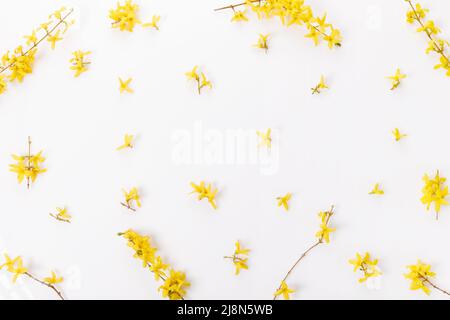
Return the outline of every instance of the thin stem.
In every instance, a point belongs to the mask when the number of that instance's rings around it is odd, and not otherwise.
[[[428,284],[435,289],[441,292],[442,293],[450,296],[450,293],[447,291],[439,287],[429,280],[427,277],[420,275],[421,279],[422,277],[423,282],[427,283]]]
[[[414,14],[416,22],[417,21],[418,22],[425,32],[427,36],[433,44],[435,48],[435,52],[439,53],[446,61],[449,65],[450,64],[450,60],[449,59],[445,54],[443,46],[442,48],[441,48],[436,41],[431,33],[425,26],[421,18],[420,17],[411,1],[412,0],[406,0],[409,4]]]
[[[134,212],[136,212],[136,208],[135,210],[129,203],[124,204],[126,203],[121,202],[121,205],[130,210]]]
[[[214,9],[214,11],[218,11],[228,9],[233,9],[234,11],[234,8],[248,4],[245,2],[242,3],[237,4],[233,5],[229,5],[224,7]],[[252,3],[257,2],[261,3],[262,0],[251,0]]]
[[[28,136],[28,158],[27,156],[28,165],[27,169],[30,170],[31,170],[31,145],[32,143],[31,138],[32,137]],[[31,177],[27,176],[27,186],[28,190],[30,186],[30,178]]]
[[[50,213],[49,214],[49,215],[57,220],[62,222],[71,223],[71,221],[63,219],[54,214]]]
[[[64,21],[73,13],[74,9],[73,8],[69,10],[69,11],[65,16],[61,18],[58,22],[50,31],[46,31],[46,34],[36,42],[26,51],[21,56],[25,56],[29,53],[34,49],[43,41],[55,31],[61,24],[66,23],[68,22]],[[6,70],[12,67],[15,63],[16,62],[11,62],[11,63],[0,70],[0,74],[4,72]]]
[[[53,285],[49,283],[43,281],[39,279],[31,274],[27,272],[23,273],[28,276],[30,278],[37,282],[50,288],[58,295],[61,300],[65,300],[61,292]]]

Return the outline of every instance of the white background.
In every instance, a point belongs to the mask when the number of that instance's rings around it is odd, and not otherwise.
[[[408,7],[404,1],[308,0],[317,15],[327,11],[330,21],[343,32],[342,48],[331,51],[324,45],[314,47],[302,27],[283,28],[279,21],[259,21],[251,14],[251,23],[231,24],[231,12],[213,12],[214,8],[234,2],[205,0],[139,1],[141,18],[148,21],[154,13],[162,16],[160,32],[137,27],[133,34],[111,29],[108,13],[116,1],[93,1],[17,0],[3,1],[0,13],[1,53],[21,44],[22,38],[60,5],[75,6],[78,22],[52,52],[45,43],[38,54],[34,73],[20,85],[12,84],[6,94],[0,97],[0,191],[1,197],[0,250],[23,257],[28,268],[38,276],[46,276],[52,268],[65,276],[66,282],[60,286],[68,299],[160,299],[154,276],[133,259],[131,251],[116,233],[131,228],[152,236],[163,257],[177,269],[183,270],[192,284],[187,299],[270,299],[281,279],[300,254],[315,241],[314,236],[319,224],[316,213],[336,204],[336,215],[331,224],[337,228],[330,245],[320,246],[300,264],[287,283],[296,290],[294,299],[428,299],[423,293],[409,291],[404,268],[420,259],[433,265],[439,286],[450,288],[450,257],[448,253],[450,213],[445,207],[438,223],[420,202],[423,174],[438,170],[450,177],[448,80],[443,73],[432,69],[438,58],[425,55],[426,39],[404,20]],[[173,135],[183,129],[194,134],[195,123],[200,123],[205,130],[263,130],[270,127],[280,136],[275,143],[279,157],[278,170],[272,175],[263,175],[257,165],[179,165],[171,159],[175,146]],[[8,169],[11,153],[25,153],[28,134],[34,138],[33,150],[44,150],[47,171],[29,191]],[[360,284],[347,261],[358,252],[370,251],[379,261],[384,274],[379,290],[371,290]],[[54,299],[53,292],[25,278],[13,287],[8,273],[0,271],[0,299],[25,298]],[[188,194],[190,181],[208,180],[220,189],[217,212]],[[213,90],[198,97],[183,75],[198,63],[214,82]],[[231,262],[221,258],[232,251],[235,239],[251,250],[249,270],[236,277]],[[76,79],[68,68],[72,50],[92,50],[90,71]],[[450,2],[442,0],[424,1],[439,26],[449,35]],[[121,189],[136,186],[142,191],[143,207],[134,215],[121,208]],[[57,206],[67,206],[74,219],[71,225],[57,222],[47,215]],[[392,93],[387,77],[398,67],[409,77]],[[117,77],[133,77],[134,95],[119,95]],[[251,47],[260,33],[271,33],[269,54]],[[319,96],[311,96],[309,88],[316,84],[322,73],[327,77],[330,89]],[[137,134],[136,149],[116,152],[125,133]],[[294,194],[288,214],[277,207],[274,198],[289,191]],[[367,195],[375,182],[380,182],[386,193],[382,198]],[[390,132],[396,126],[409,136],[397,144]],[[446,298],[434,291],[430,299]]]

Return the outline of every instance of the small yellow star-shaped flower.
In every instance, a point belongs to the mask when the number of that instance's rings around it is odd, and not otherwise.
[[[119,77],[120,87],[120,93],[124,93],[125,92],[129,93],[133,93],[133,91],[130,87],[130,83],[132,82],[132,78],[126,79],[128,80],[124,81],[120,78]]]
[[[392,132],[392,133],[394,136],[396,141],[400,141],[403,138],[407,136],[406,134],[402,134],[398,128],[395,128]]]
[[[283,206],[286,211],[288,211],[289,207],[288,203],[290,200],[292,196],[292,194],[291,193],[287,193],[285,196],[281,196],[276,198],[277,201],[278,199],[278,207],[279,207]]]
[[[371,195],[383,195],[384,193],[384,191],[379,187],[379,183],[376,183],[373,189],[368,193]]]

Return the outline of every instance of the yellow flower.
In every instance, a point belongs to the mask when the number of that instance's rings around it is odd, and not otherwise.
[[[247,257],[250,251],[249,249],[243,249],[239,241],[235,241],[235,250],[233,255],[231,256],[226,256],[223,258],[227,259],[231,259],[235,267],[235,275],[239,275],[241,270],[243,269],[247,270],[248,268],[248,264],[247,266],[248,259]]]
[[[63,277],[57,277],[56,273],[53,271],[51,271],[51,277],[48,277],[44,278],[44,282],[45,282],[52,285],[55,284],[63,282]]]
[[[235,11],[231,20],[233,22],[240,22],[242,21],[247,22],[248,20],[248,19],[245,14],[247,13],[244,11]]]
[[[134,137],[133,135],[125,134],[124,139],[124,143],[120,146],[115,149],[117,150],[121,150],[127,148],[133,148],[134,146],[133,141]]]
[[[290,298],[290,294],[295,292],[295,290],[290,289],[286,283],[285,281],[282,281],[280,286],[279,288],[274,294],[275,297],[282,295],[285,300],[289,300]]]
[[[234,255],[248,255],[250,251],[249,249],[245,249],[241,248],[241,245],[239,241],[236,241],[235,244],[235,250]]]
[[[334,46],[341,46],[342,37],[340,32],[339,30],[332,27],[331,28],[331,33],[328,35],[324,36],[324,38],[323,39],[328,42],[328,46],[331,50]]]
[[[392,86],[390,90],[393,90],[397,88],[400,84],[402,79],[406,78],[406,75],[402,74],[399,68],[397,68],[395,75],[387,77],[387,78],[391,80],[391,82]]]
[[[446,178],[439,175],[439,171],[438,170],[434,178],[430,178],[426,173],[423,178],[425,185],[422,189],[422,195],[421,202],[426,205],[427,210],[429,210],[430,206],[434,203],[436,215],[436,219],[438,219],[438,214],[440,210],[442,205],[447,205],[449,204],[446,199],[448,195],[448,186],[445,186]]]
[[[288,211],[289,208],[288,203],[290,200],[292,196],[292,194],[291,193],[287,193],[285,196],[277,197],[276,200],[278,200],[278,207],[283,206],[286,211]]]
[[[377,259],[371,260],[370,255],[367,251],[364,256],[365,257],[361,256],[358,252],[356,255],[356,259],[350,259],[348,262],[354,266],[354,272],[358,271],[359,270],[363,272],[363,277],[359,279],[359,282],[362,283],[366,281],[370,278],[382,275],[377,266],[378,262],[378,260]]]
[[[65,208],[57,208],[56,207],[57,213],[56,215],[52,214],[49,215],[56,219],[60,221],[66,222],[70,223],[72,221],[70,221],[72,217],[68,212],[67,208],[63,207]]]
[[[194,66],[192,70],[188,72],[185,73],[185,74],[189,81],[190,80],[199,81],[200,78],[197,72],[198,66]]]
[[[320,94],[322,89],[327,89],[329,88],[325,82],[325,79],[323,75],[321,75],[320,82],[313,88],[311,88],[312,92],[312,94]]]
[[[308,29],[309,33],[305,35],[305,37],[310,38],[311,38],[316,46],[319,44],[319,40],[321,35],[320,31],[314,26],[310,24],[308,24]]]
[[[184,272],[179,272],[171,269],[169,277],[165,281],[163,285],[158,288],[162,293],[163,297],[167,297],[171,300],[179,300],[184,297],[186,293],[185,288],[190,286],[190,283],[186,281],[186,277]]]
[[[392,132],[392,133],[394,136],[396,141],[400,141],[400,140],[408,135],[405,134],[401,134],[400,130],[397,128],[395,128]]]
[[[9,164],[10,171],[16,173],[19,184],[26,178],[27,183],[27,187],[29,187],[31,182],[35,182],[37,176],[47,171],[41,167],[41,166],[45,159],[42,155],[42,151],[35,155],[31,154],[31,141],[30,138],[28,142],[29,146],[29,153],[24,156],[12,155],[13,159],[17,162],[14,164]]]
[[[15,80],[22,82],[25,76],[32,73],[35,59],[35,55],[37,51],[37,48],[32,49],[25,54],[21,45],[15,49],[13,54],[11,56],[8,51],[2,58],[2,63],[9,66],[10,74],[8,75],[9,81],[13,82]]]
[[[162,258],[159,256],[154,259],[153,263],[149,266],[150,270],[154,273],[155,280],[158,280],[163,278],[167,276],[166,275],[164,271],[170,266],[167,264],[163,263]]]
[[[194,189],[191,193],[191,194],[196,193],[198,194],[198,200],[207,199],[208,201],[214,209],[217,209],[217,204],[216,206],[215,198],[218,192],[218,189],[214,189],[211,184],[206,185],[204,181],[201,181],[199,185],[194,184],[196,183],[191,182],[190,184],[193,189]]]
[[[126,202],[121,204],[132,211],[136,211],[133,206],[133,203],[134,201],[137,207],[141,207],[140,197],[138,191],[139,190],[135,187],[134,187],[128,192],[125,190],[123,190],[124,197]]]
[[[200,89],[201,89],[205,87],[210,87],[208,88],[212,89],[212,83],[207,79],[206,75],[202,72],[201,71],[201,76]]]
[[[12,282],[15,283],[18,277],[23,274],[27,273],[28,269],[23,266],[23,262],[21,258],[22,257],[17,257],[16,260],[15,265],[13,271],[12,269],[13,277]]]
[[[130,78],[125,81],[124,81],[120,78],[119,77],[120,87],[120,93],[124,93],[125,92],[129,93],[133,93],[133,90],[129,87],[131,82],[132,82],[132,78]]]
[[[51,43],[51,48],[55,50],[56,42],[63,40],[62,39],[60,36],[60,30],[57,30],[56,33],[53,34],[48,36],[47,39],[47,41]]]
[[[73,76],[77,77],[88,70],[87,67],[90,63],[91,62],[85,61],[86,56],[91,54],[91,52],[90,51],[84,52],[80,50],[73,52],[73,57],[70,61],[71,65],[70,69],[75,71],[75,75]]]
[[[439,33],[442,31],[434,24],[436,23],[432,20],[428,20],[425,24],[417,29],[418,32],[424,32],[428,34],[429,35],[434,35]]]
[[[325,32],[327,28],[332,27],[332,25],[327,23],[326,24],[327,13],[323,13],[325,14],[321,17],[323,18],[318,17],[310,19],[316,23],[317,23],[318,27],[321,32]]]
[[[434,66],[434,69],[439,69],[443,68],[443,69],[447,70],[447,76],[450,76],[450,61],[447,57],[443,56],[441,56],[440,59],[440,63]]]
[[[428,48],[426,49],[426,53],[428,54],[432,51],[439,53],[444,52],[446,47],[447,47],[450,45],[448,41],[441,39],[434,39],[436,40],[431,40],[430,39]]]
[[[26,44],[29,45],[35,45],[38,41],[36,34],[36,32],[34,29],[31,34],[32,35],[24,36],[24,37],[26,40]]]
[[[0,95],[6,91],[7,89],[7,84],[3,75],[0,75]]]
[[[330,210],[328,211],[323,212],[319,212],[318,216],[319,216],[321,222],[320,226],[320,230],[316,233],[316,237],[319,239],[319,243],[323,243],[324,240],[327,244],[328,243],[330,242],[329,235],[337,229],[333,228],[329,227],[330,220],[333,214],[334,207],[332,206]]]
[[[61,8],[52,13],[49,17],[50,20],[53,17],[58,20],[62,20],[62,14],[66,11],[66,7],[61,7]]]
[[[150,241],[150,237],[141,235],[134,231],[130,229],[122,233],[118,234],[128,240],[128,246],[135,251],[134,258],[138,259],[142,261],[142,266],[146,268],[155,262],[155,254],[157,250],[156,248],[152,246]]]
[[[258,147],[264,146],[268,148],[269,150],[271,147],[272,140],[271,135],[271,128],[267,129],[266,133],[265,133],[258,131],[256,132],[258,137],[260,138],[260,143],[259,141]]]
[[[263,35],[265,34],[260,34],[257,42],[254,46],[254,47],[265,50],[267,52],[268,48],[269,50],[268,43],[269,34]]]
[[[126,0],[124,4],[117,3],[116,9],[111,9],[109,13],[109,18],[113,20],[112,25],[113,28],[117,28],[123,31],[133,32],[135,25],[141,23],[137,16],[139,10],[139,6],[135,4],[130,0]]]
[[[233,258],[233,263],[236,269],[235,271],[235,275],[239,275],[240,274],[240,270],[243,269],[248,270],[248,266],[247,263],[248,259],[246,258],[235,258],[234,260]]]
[[[159,22],[161,17],[158,15],[153,15],[152,20],[151,22],[143,24],[142,27],[149,27],[153,28],[157,30],[159,30],[158,22]]]
[[[435,277],[435,273],[431,271],[431,266],[423,263],[419,260],[416,265],[411,265],[407,266],[410,272],[404,275],[407,279],[411,280],[410,290],[421,290],[429,296],[431,290],[426,286],[431,283],[429,278]]]
[[[384,193],[384,191],[383,190],[379,188],[379,183],[376,183],[374,187],[369,193],[369,195],[383,195]]]
[[[189,81],[195,81],[197,84],[197,90],[199,94],[201,94],[201,90],[205,87],[212,88],[212,83],[207,79],[206,75],[202,72],[198,73],[198,66],[194,66],[192,70],[188,72],[185,73],[185,75]]]
[[[4,256],[6,261],[4,264],[0,265],[0,270],[6,267],[8,272],[14,272],[14,267],[16,263],[21,257],[19,256],[13,259],[10,258],[8,254],[5,253]]]
[[[426,17],[426,13],[430,11],[427,9],[422,8],[420,4],[416,4],[415,9],[415,11],[411,10],[407,12],[407,21],[408,23],[412,23],[417,20],[417,18],[423,19]]]

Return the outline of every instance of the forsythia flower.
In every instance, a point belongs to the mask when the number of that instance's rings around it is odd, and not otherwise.
[[[57,220],[64,222],[70,223],[72,221],[70,221],[72,217],[68,212],[67,208],[56,208],[57,212],[57,215],[50,213],[50,217],[51,216]]]
[[[192,70],[188,72],[185,73],[186,78],[191,81],[195,81],[197,84],[197,90],[199,94],[201,94],[201,90],[206,87],[212,89],[212,83],[207,79],[206,75],[202,72],[198,73],[198,66],[194,66]]]
[[[141,23],[137,17],[137,15],[139,10],[139,6],[135,4],[130,0],[126,0],[124,4],[117,3],[116,9],[111,9],[109,13],[109,18],[113,20],[112,25],[113,28],[118,28],[122,31],[127,31],[132,32],[136,24],[140,24]]]
[[[400,141],[403,138],[407,136],[406,134],[402,134],[398,128],[395,128],[392,132],[392,133],[394,136],[396,141]]]
[[[292,25],[304,25],[309,32],[306,37],[311,38],[316,45],[322,40],[328,43],[329,49],[341,45],[342,37],[339,30],[335,28],[330,24],[326,22],[326,13],[322,17],[314,16],[311,6],[305,4],[305,0],[265,0],[257,1],[247,0],[243,3],[249,9],[256,13],[259,19],[269,19],[272,17],[279,17],[283,25],[291,26]],[[236,5],[230,5],[216,10],[232,9],[234,13],[231,22],[244,21],[249,21],[244,11],[239,11],[235,10]]]
[[[134,257],[142,261],[143,268],[149,268],[150,271],[154,273],[156,282],[160,280],[164,281],[163,285],[159,287],[158,291],[162,291],[163,297],[169,297],[169,299],[174,300],[182,299],[186,293],[185,289],[191,285],[187,281],[184,273],[175,270],[163,262],[161,257],[156,255],[157,249],[151,245],[150,237],[141,235],[131,229],[117,235],[124,237],[128,242],[128,246],[132,248],[135,252]],[[165,271],[170,268],[169,276]]]
[[[266,133],[265,133],[258,131],[256,132],[257,136],[260,138],[260,144],[259,142],[258,147],[265,146],[269,149],[271,148],[272,139],[271,136],[271,128],[267,129]]]
[[[320,229],[316,234],[316,236],[319,240],[319,243],[329,243],[330,241],[329,235],[337,229],[333,228],[329,228],[329,222],[331,217],[334,213],[333,214],[333,209],[329,210],[331,211],[321,212],[318,214],[321,220]]]
[[[439,212],[442,205],[447,205],[449,204],[446,199],[448,195],[448,186],[445,186],[446,178],[439,175],[439,171],[438,170],[434,178],[435,179],[430,178],[426,173],[423,178],[425,185],[422,189],[422,195],[421,202],[427,206],[427,210],[429,210],[430,206],[434,203],[436,215],[437,220]]]
[[[6,262],[2,265],[0,266],[0,270],[4,267],[6,267],[8,272],[12,273],[13,275],[13,280],[12,278],[13,283],[15,283],[18,277],[23,274],[27,273],[28,270],[23,266],[23,262],[21,257],[19,256],[13,259],[11,259],[7,254],[3,255],[5,256]]]
[[[66,32],[70,24],[66,21],[68,17],[73,11],[73,9],[68,10],[63,7],[51,15],[49,19],[55,18],[56,21],[52,20],[42,23],[40,28],[32,30],[31,34],[23,37],[26,41],[26,47],[20,45],[14,49],[12,54],[8,51],[1,57],[0,66],[0,94],[4,93],[7,89],[6,80],[10,82],[17,80],[21,83],[25,76],[32,73],[35,60],[36,53],[38,49],[38,45],[46,39],[50,43],[52,48],[54,48],[57,41],[62,40],[61,35]],[[2,76],[3,72],[7,76]]]
[[[437,36],[441,31],[436,25],[433,20],[425,20],[427,14],[429,10],[421,7],[418,3],[414,6],[411,0],[405,0],[409,5],[411,10],[407,12],[406,21],[411,24],[415,22],[419,25],[418,32],[424,32],[429,40],[427,49],[425,53],[434,52],[440,56],[440,63],[435,66],[435,69],[439,69],[441,68],[445,70],[447,76],[450,76],[450,58],[447,51],[449,44],[448,42],[444,40],[437,37]]]
[[[275,297],[282,295],[285,300],[289,300],[290,298],[290,294],[295,292],[295,290],[290,289],[284,280],[282,282],[279,288],[274,294]]]
[[[248,255],[250,251],[249,249],[245,249],[241,248],[241,245],[239,241],[235,241],[235,251],[233,255],[231,256],[226,256],[223,258],[230,259],[231,259],[236,269],[235,271],[235,275],[239,275],[240,274],[240,270],[243,269],[247,270],[248,268],[247,261],[248,263]]]
[[[75,71],[75,77],[77,77],[88,70],[86,66],[90,64],[90,62],[85,61],[86,56],[91,54],[92,53],[90,51],[86,52],[79,50],[72,53],[74,57],[70,60],[71,65],[70,69]]]
[[[41,166],[45,159],[42,155],[42,151],[41,151],[35,155],[31,154],[31,137],[28,140],[28,154],[23,156],[13,155],[12,156],[16,163],[9,165],[10,171],[16,173],[19,184],[25,179],[27,180],[27,186],[29,189],[30,182],[34,182],[39,174],[46,172],[46,169],[43,169]]]
[[[132,81],[132,78],[130,78],[125,81],[123,81],[120,77],[119,79],[120,85],[119,90],[120,88],[120,93],[124,93],[125,92],[129,93],[133,93],[133,91],[129,86]]]
[[[387,78],[391,80],[391,82],[392,86],[390,90],[393,90],[397,88],[400,84],[402,79],[406,78],[406,75],[402,74],[400,70],[401,69],[397,69],[395,75],[387,77]]]
[[[53,271],[51,271],[51,277],[47,277],[43,279],[44,281],[45,282],[49,284],[55,284],[63,282],[63,277],[57,277],[56,273]]]
[[[123,190],[125,201],[125,203],[122,202],[121,204],[128,209],[132,211],[136,211],[136,210],[133,205],[134,201],[137,207],[141,207],[140,197],[138,192],[137,188],[133,187],[128,193],[126,190]]]
[[[159,28],[158,24],[160,20],[161,17],[158,15],[153,15],[152,20],[151,22],[143,24],[142,27],[148,27],[155,28],[153,29],[159,30]]]
[[[358,253],[357,252],[356,257],[353,261],[353,259],[348,260],[350,261],[348,262],[354,266],[354,272],[358,271],[358,270],[363,272],[363,277],[359,279],[359,282],[362,283],[366,281],[370,278],[372,277],[376,277],[381,275],[381,273],[378,267],[377,268],[378,260],[378,259],[371,260],[370,255],[367,251],[364,256],[362,256]]]
[[[217,209],[217,204],[216,206],[215,198],[218,192],[218,189],[214,189],[211,184],[206,185],[204,181],[201,181],[199,185],[194,184],[196,183],[191,182],[190,184],[193,189],[194,189],[191,193],[191,194],[196,193],[198,194],[198,200],[207,199],[208,201],[214,209]]]
[[[133,148],[134,146],[133,142],[134,136],[132,135],[125,134],[124,139],[124,143],[120,146],[115,149],[117,150],[121,150],[127,148]]]
[[[248,20],[248,19],[245,14],[247,13],[244,11],[235,11],[231,20],[233,22],[240,22],[242,21],[247,22]]]
[[[410,272],[404,275],[407,279],[411,280],[410,290],[421,290],[429,296],[431,290],[426,286],[431,284],[430,279],[431,278],[435,277],[435,273],[431,271],[431,266],[423,263],[419,260],[417,264],[413,265],[407,266]]]
[[[288,203],[290,200],[292,196],[292,194],[291,193],[287,193],[286,195],[281,197],[277,197],[276,200],[278,200],[278,207],[279,207],[283,206],[286,211],[288,211],[289,208]]]
[[[379,188],[379,183],[376,183],[374,187],[369,193],[369,195],[383,195],[384,193],[384,191],[383,190]]]
[[[322,75],[320,79],[320,82],[313,88],[311,88],[312,92],[312,94],[320,94],[322,89],[326,89],[330,88],[326,85],[324,76]]]
[[[265,50],[267,52],[268,48],[269,50],[268,43],[269,34],[263,35],[265,34],[260,34],[258,40],[258,41],[254,46],[254,47]]]

